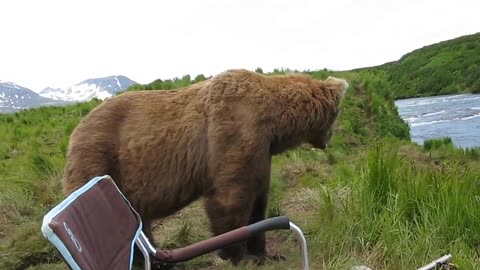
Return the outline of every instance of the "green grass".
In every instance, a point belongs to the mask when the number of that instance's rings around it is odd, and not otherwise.
[[[310,239],[310,244],[314,250],[321,250],[323,260],[336,261],[346,258],[356,258],[357,263],[369,264],[375,269],[415,269],[447,253],[452,253],[455,262],[462,269],[476,269],[480,268],[478,248],[480,237],[480,189],[480,167],[474,162],[462,164],[446,161],[442,168],[419,166],[414,161],[398,156],[398,146],[385,147],[380,144],[370,150],[365,164],[361,164],[357,169],[357,176],[346,186],[349,190],[348,196],[338,196],[335,188],[324,187],[319,206],[319,214],[309,227],[309,234],[315,236]]]
[[[84,115],[99,102],[94,100],[87,103],[66,107],[54,107],[34,109],[7,115],[0,115],[0,259],[0,269],[33,269],[39,265],[60,262],[60,256],[41,234],[40,226],[43,215],[62,199],[60,180],[63,170],[65,153],[68,141],[68,136]]]
[[[312,269],[348,269],[355,264],[366,264],[375,269],[415,269],[446,253],[452,253],[455,263],[466,269],[474,269],[479,266],[478,242],[480,237],[479,184],[480,167],[477,162],[480,155],[478,148],[458,149],[446,140],[427,142],[431,146],[423,147],[410,143],[408,125],[401,120],[393,104],[393,90],[388,81],[388,74],[377,70],[337,73],[322,70],[310,73],[320,78],[332,75],[346,78],[351,86],[344,102],[329,149],[322,151],[301,147],[273,158],[268,216],[287,215],[305,231],[308,242]],[[66,107],[41,108],[0,116],[0,269],[62,269],[63,263],[51,244],[39,233],[42,216],[62,199],[60,181],[65,163],[65,154],[69,135],[79,122],[100,101],[95,101]],[[209,237],[208,223],[200,201],[156,225],[155,235],[157,241],[167,248],[181,247]],[[262,267],[248,266],[240,269],[296,269],[301,266],[298,243],[289,231],[268,232],[270,248],[286,255],[288,260],[282,263],[270,263]],[[178,269],[235,269],[210,253],[180,265]],[[185,76],[181,79],[154,82],[149,86],[135,86],[133,90],[165,87],[171,89],[182,86],[204,78],[192,80]]]

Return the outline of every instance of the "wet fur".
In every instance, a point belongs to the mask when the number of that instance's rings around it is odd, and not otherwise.
[[[176,91],[149,91],[129,92],[107,100],[85,117],[71,135],[63,184],[65,194],[69,194],[95,176],[108,174],[112,176],[132,204],[139,212],[145,224],[145,233],[152,239],[150,225],[153,220],[171,215],[201,197],[205,197],[205,207],[213,233],[217,235],[265,218],[270,181],[271,156],[295,147],[304,142],[311,142],[315,147],[325,148],[331,135],[331,128],[338,112],[339,104],[348,86],[345,81],[333,78],[323,81],[300,74],[267,76],[244,70],[228,70],[210,79]],[[236,263],[250,254],[260,256],[266,255],[265,237],[262,233],[244,244],[236,245],[222,250],[219,255]]]

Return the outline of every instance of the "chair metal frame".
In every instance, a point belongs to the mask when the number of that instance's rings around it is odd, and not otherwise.
[[[145,270],[151,270],[152,257],[155,258],[155,254],[157,253],[157,249],[153,246],[149,240],[142,231],[136,241],[137,246],[143,255],[145,260]],[[304,270],[308,270],[309,268],[308,252],[307,243],[304,235],[302,230],[296,225],[293,222],[289,221],[289,227],[295,234],[300,243],[301,248],[302,260],[302,265]],[[269,222],[268,218],[266,221]]]
[[[144,266],[146,270],[150,270],[153,263],[173,264],[186,261],[228,246],[245,241],[257,234],[273,230],[284,230],[289,229],[296,234],[301,248],[303,270],[309,269],[307,244],[303,231],[285,216],[274,217],[241,227],[187,246],[171,250],[163,250],[155,248],[142,230],[142,221],[139,215],[109,175],[95,177],[75,191],[47,213],[44,217],[41,230],[45,237],[57,248],[67,264],[72,269],[81,269],[102,268],[112,264],[123,269],[131,269],[133,261],[133,247],[137,246],[144,258]],[[130,254],[129,258],[116,256],[117,249]]]

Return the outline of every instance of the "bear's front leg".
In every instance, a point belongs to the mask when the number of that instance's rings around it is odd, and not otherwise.
[[[255,170],[255,175],[257,186],[257,197],[254,204],[249,222],[251,224],[261,221],[265,219],[267,214],[268,198],[269,188],[270,184],[271,158],[265,158],[257,161],[257,167]],[[286,257],[281,255],[271,255],[267,254],[266,245],[266,241],[265,232],[257,234],[248,240],[247,244],[247,248],[249,253],[258,257],[262,258],[262,261],[266,259],[277,261],[286,259]]]
[[[263,192],[255,201],[250,217],[249,224],[252,224],[264,220],[266,216],[267,204],[267,192]],[[254,255],[262,256],[266,255],[266,244],[265,233],[263,232],[255,235],[248,240],[247,244],[248,252]]]
[[[247,225],[251,216],[251,212],[255,198],[255,192],[250,190],[248,186],[231,186],[227,185],[216,189],[205,199],[205,206],[208,217],[210,221],[212,231],[215,236],[238,228]],[[246,242],[242,242],[237,244],[221,249],[219,255],[222,259],[229,260],[235,265],[238,265],[241,261],[250,260],[256,261],[254,257],[248,255]]]

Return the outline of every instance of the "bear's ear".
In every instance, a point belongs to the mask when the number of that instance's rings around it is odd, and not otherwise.
[[[344,98],[346,93],[349,86],[348,82],[346,80],[330,76],[325,80],[326,88],[334,91],[337,95],[337,101],[339,102]]]

